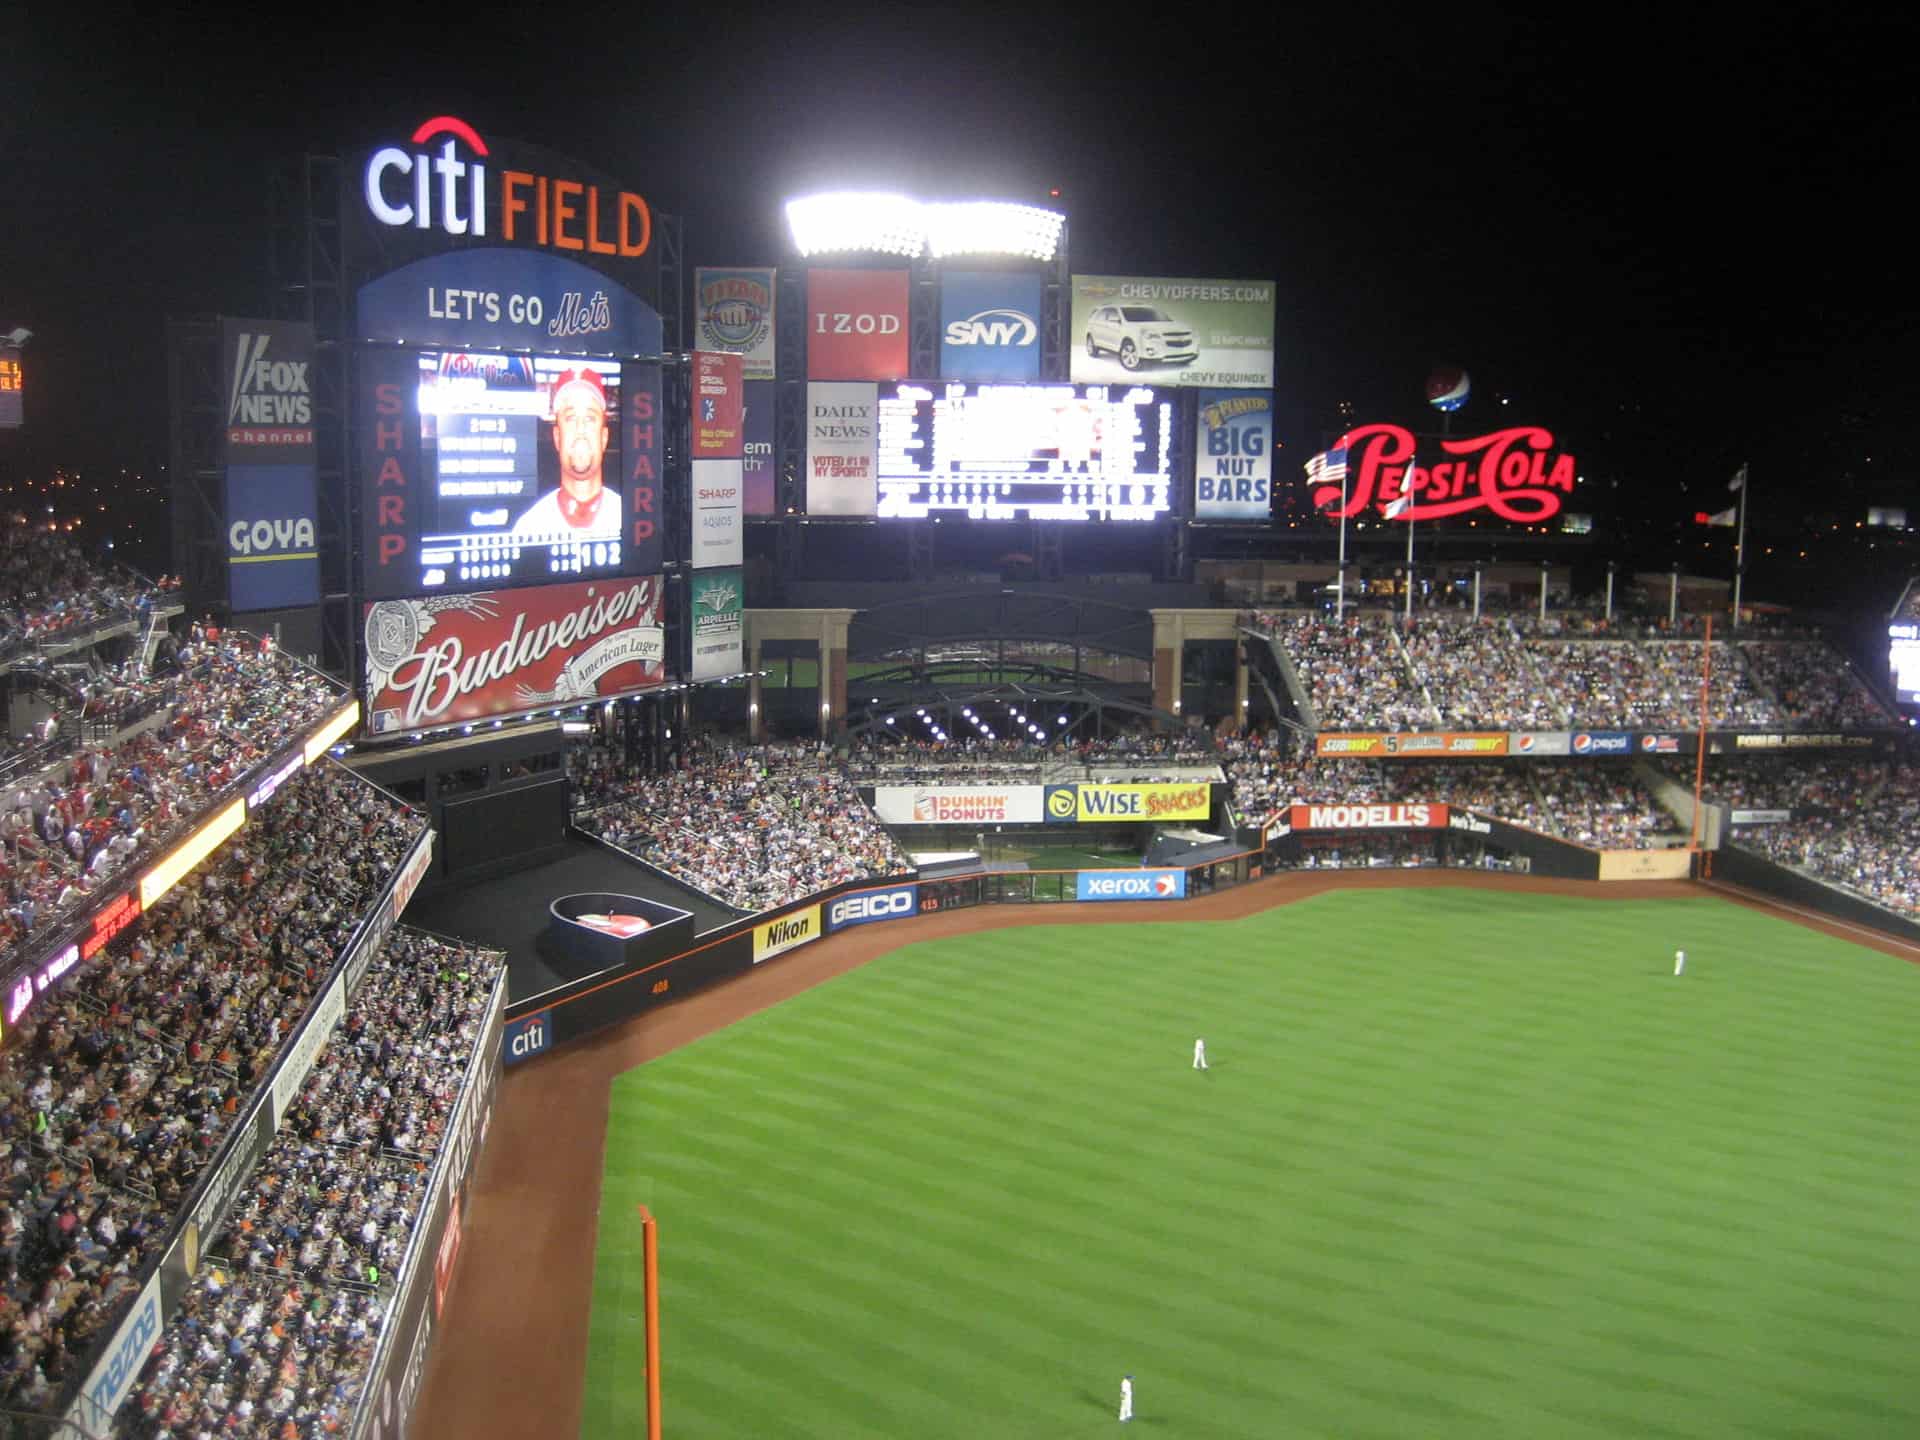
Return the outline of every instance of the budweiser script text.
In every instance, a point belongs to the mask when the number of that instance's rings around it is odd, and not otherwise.
[[[1552,455],[1553,435],[1544,428],[1521,426],[1471,438],[1442,440],[1440,449],[1458,458],[1421,469],[1415,461],[1416,441],[1411,431],[1395,425],[1377,424],[1354,428],[1334,448],[1348,448],[1353,479],[1346,488],[1344,507],[1340,485],[1316,485],[1312,496],[1315,507],[1331,518],[1352,517],[1372,508],[1382,515],[1405,495],[1413,501],[1391,518],[1406,521],[1435,519],[1486,507],[1505,520],[1530,524],[1556,516],[1575,483],[1575,459],[1569,454]]]
[[[507,638],[469,658],[460,636],[449,626],[459,612],[441,612],[435,627],[443,633],[395,667],[378,702],[403,693],[406,697],[404,728],[411,729],[435,721],[464,696],[513,677],[557,651],[573,649],[638,618],[652,618],[656,601],[655,582],[648,578],[596,596],[589,603],[525,632],[526,614],[515,615]]]

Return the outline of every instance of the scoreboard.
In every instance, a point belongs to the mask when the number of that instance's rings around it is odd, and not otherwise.
[[[1920,705],[1920,621],[1890,623],[1888,628],[1889,648],[1889,666],[1898,702],[1904,705]]]
[[[963,514],[978,519],[1150,521],[1171,512],[1173,401],[1148,386],[1107,385],[898,382],[880,385],[877,406],[877,513],[881,518]]]
[[[17,428],[23,424],[23,374],[19,350],[11,347],[0,348],[0,428]]]

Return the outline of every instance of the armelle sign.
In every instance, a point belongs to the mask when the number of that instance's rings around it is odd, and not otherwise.
[[[1347,451],[1349,471],[1346,485],[1319,483],[1312,488],[1312,502],[1328,519],[1351,518],[1372,511],[1381,518],[1410,522],[1431,520],[1483,509],[1502,519],[1527,525],[1557,516],[1575,484],[1576,464],[1573,455],[1554,451],[1554,435],[1539,426],[1517,426],[1470,438],[1443,438],[1438,445],[1447,458],[1424,467],[1418,463],[1416,436],[1405,427],[1375,423],[1349,430],[1332,449]]]

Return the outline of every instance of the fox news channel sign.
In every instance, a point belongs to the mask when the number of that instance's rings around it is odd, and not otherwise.
[[[1201,520],[1268,519],[1271,508],[1273,401],[1271,392],[1226,390],[1202,391],[1198,408],[1195,459],[1195,518]]]
[[[828,903],[826,913],[827,932],[832,933],[853,926],[906,918],[918,912],[918,893],[916,885],[905,885],[843,896]]]
[[[1186,898],[1186,873],[1181,870],[1141,870],[1137,871],[1110,871],[1078,872],[1076,876],[1076,899],[1080,901],[1157,901]]]
[[[1072,351],[1071,378],[1078,383],[1137,381],[1156,385],[1271,390],[1274,386],[1275,284],[1264,280],[1218,280],[1076,275],[1072,279],[1071,324],[1067,339]]]
[[[943,379],[1029,381],[1039,379],[1042,284],[1040,276],[965,271],[946,273],[941,286],[941,332],[940,373]]]
[[[310,605],[318,603],[317,470],[312,383],[314,340],[312,326],[302,323],[223,318],[221,326],[227,418],[221,432],[230,607],[237,612]]]

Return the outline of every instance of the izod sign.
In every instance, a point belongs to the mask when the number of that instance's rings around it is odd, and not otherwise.
[[[1314,483],[1311,496],[1315,507],[1329,518],[1354,517],[1370,511],[1383,518],[1408,522],[1426,521],[1483,509],[1514,523],[1535,523],[1557,516],[1574,487],[1577,469],[1573,455],[1556,451],[1553,434],[1539,427],[1520,426],[1470,438],[1440,440],[1437,447],[1443,458],[1420,464],[1415,434],[1399,425],[1374,424],[1348,431],[1332,449],[1346,452],[1347,477],[1344,487],[1335,483]]]
[[[366,213],[379,226],[630,261],[646,254],[651,244],[652,214],[647,202],[638,194],[577,173],[557,173],[543,153],[528,147],[490,146],[467,121],[440,115],[418,125],[406,143],[381,145],[366,158],[360,179]]]
[[[909,279],[907,270],[839,270],[814,268],[807,274],[807,375],[815,381],[894,380],[905,378],[909,369],[908,340]]]

